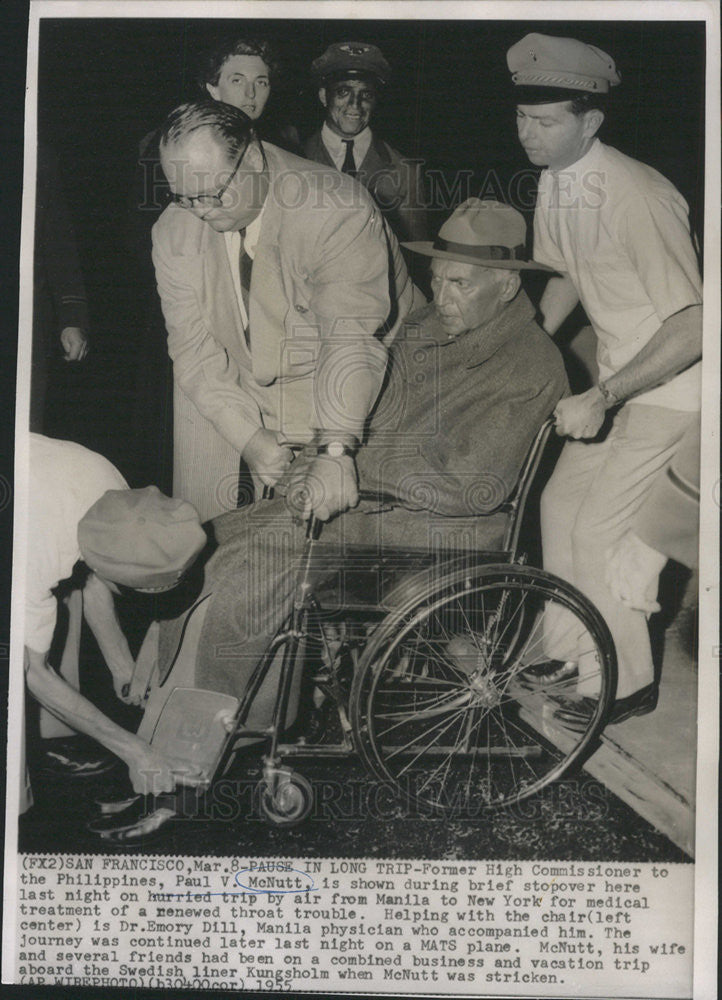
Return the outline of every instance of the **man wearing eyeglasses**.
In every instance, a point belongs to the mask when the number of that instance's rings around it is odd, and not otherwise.
[[[315,459],[305,466],[307,479],[314,481],[314,511],[322,520],[357,503],[355,453],[362,441],[364,424],[379,392],[387,363],[382,338],[409,310],[413,289],[393,236],[387,232],[377,207],[359,184],[334,170],[300,159],[256,138],[251,121],[238,110],[220,102],[195,102],[178,107],[164,123],[160,143],[161,161],[173,198],[153,229],[153,256],[176,383],[221,436],[223,454],[194,453],[191,428],[175,428],[176,452],[185,465],[174,478],[174,493],[193,503],[206,518],[232,506],[226,499],[237,481],[238,460],[242,455],[259,485],[275,486],[291,466],[294,442],[315,446]]]

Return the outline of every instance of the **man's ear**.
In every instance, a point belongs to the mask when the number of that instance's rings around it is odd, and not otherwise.
[[[318,94],[319,100],[324,107],[327,107],[327,101],[326,90],[325,85],[319,88]]]
[[[501,284],[500,300],[504,302],[510,302],[515,298],[521,286],[521,277],[519,272],[514,270],[509,270],[504,272],[504,279]]]
[[[598,132],[605,118],[604,112],[599,109],[593,109],[585,113],[585,118],[584,131],[585,137],[591,138]]]
[[[220,99],[219,94],[219,88],[207,82],[205,86],[208,93],[213,100],[217,101]]]

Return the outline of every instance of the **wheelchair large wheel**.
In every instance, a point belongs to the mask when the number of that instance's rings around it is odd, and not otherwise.
[[[596,609],[574,587],[540,570],[520,565],[480,565],[435,579],[420,597],[418,591],[380,623],[362,654],[354,680],[350,708],[356,744],[369,768],[382,780],[395,786],[406,798],[434,812],[472,817],[487,809],[508,806],[530,796],[557,779],[594,747],[615,696],[616,662],[611,634]],[[576,649],[576,669],[558,670],[551,644]],[[580,732],[561,720],[569,709],[582,709]]]

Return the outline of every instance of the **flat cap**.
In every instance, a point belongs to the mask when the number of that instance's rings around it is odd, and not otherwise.
[[[507,63],[512,75],[512,81],[516,85],[578,91],[590,93],[608,93],[610,87],[621,83],[621,77],[612,58],[598,47],[570,38],[561,38],[532,32],[512,46],[507,53]]]
[[[206,536],[195,508],[185,501],[167,497],[153,485],[142,489],[107,491],[86,513],[78,525],[78,541],[83,559],[89,567],[107,580],[139,590],[160,591],[174,587],[205,545]]]
[[[379,48],[368,43],[351,41],[334,43],[319,57],[312,62],[311,71],[317,79],[322,80],[330,76],[345,73],[349,75],[365,76],[370,75],[374,77],[382,84],[388,83],[391,73],[391,68]]]

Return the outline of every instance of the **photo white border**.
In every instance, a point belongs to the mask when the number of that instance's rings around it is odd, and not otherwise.
[[[700,612],[695,900],[694,999],[716,998],[718,927],[717,872],[718,820],[717,777],[719,750],[719,610],[720,282],[720,234],[718,218],[720,179],[720,11],[715,0],[549,0],[541,12],[538,0],[463,0],[459,2],[404,0],[287,0],[84,0],[36,0],[30,8],[25,129],[25,181],[23,190],[19,330],[31,330],[36,111],[39,21],[43,17],[66,18],[174,18],[363,19],[466,20],[487,19],[530,20],[651,21],[704,20],[707,27],[705,177],[705,256],[704,339],[700,537]],[[19,446],[15,456],[15,510],[9,694],[10,707],[22,706],[24,678],[22,664],[24,621],[23,603],[27,525],[28,449]],[[5,891],[3,925],[3,967],[6,972],[15,966],[17,879],[17,821],[20,784],[15,780],[8,782],[5,823]],[[29,407],[30,333],[19,338],[16,440],[26,441]],[[21,711],[10,711],[8,731],[8,771],[17,766],[17,750],[21,736]]]

